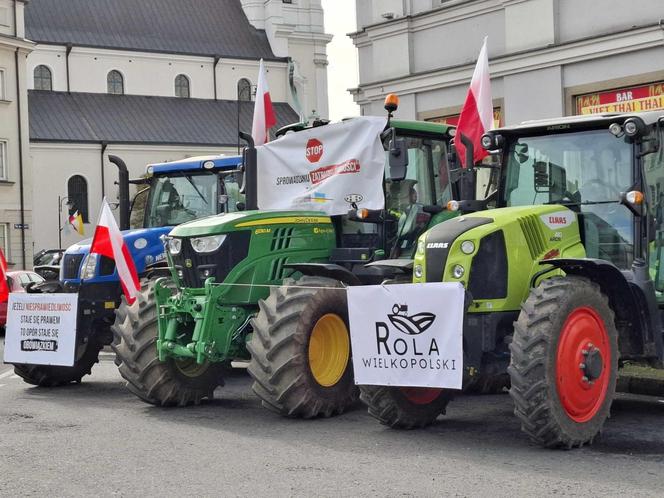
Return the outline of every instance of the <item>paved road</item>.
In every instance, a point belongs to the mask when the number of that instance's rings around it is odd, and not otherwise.
[[[336,419],[305,421],[281,419],[262,409],[250,390],[250,381],[241,371],[217,392],[219,399],[204,406],[185,409],[159,409],[143,404],[125,390],[112,362],[107,359],[100,364],[86,383],[55,390],[33,388],[12,377],[8,366],[0,364],[0,496],[224,496],[320,496],[432,496],[437,495],[480,496],[550,495],[661,496],[664,479],[664,404],[654,400],[622,399],[614,404],[614,413],[601,440],[592,447],[571,451],[548,451],[530,445],[520,433],[507,396],[464,397],[454,401],[440,423],[424,431],[398,432],[380,426],[360,407]]]

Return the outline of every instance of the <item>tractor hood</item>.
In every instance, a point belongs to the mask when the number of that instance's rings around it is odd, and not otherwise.
[[[326,224],[331,223],[330,217],[320,211],[243,211],[243,212],[215,215],[186,223],[173,228],[169,235],[176,237],[196,237],[220,234],[250,228],[259,228],[265,226],[281,224]]]

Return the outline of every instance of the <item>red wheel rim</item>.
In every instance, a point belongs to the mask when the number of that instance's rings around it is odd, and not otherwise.
[[[611,348],[604,323],[598,313],[590,307],[580,307],[571,312],[561,329],[556,358],[556,383],[558,395],[566,414],[576,423],[583,423],[592,419],[600,409],[605,399],[609,383],[611,364]]]
[[[431,403],[439,397],[443,389],[431,388],[407,387],[401,387],[400,389],[402,393],[411,403],[419,405],[426,405]]]

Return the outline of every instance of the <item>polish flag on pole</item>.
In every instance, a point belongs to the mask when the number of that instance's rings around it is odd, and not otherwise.
[[[473,164],[479,162],[489,153],[481,147],[481,139],[482,135],[493,128],[493,110],[487,49],[487,37],[485,37],[477,62],[466,99],[457,125],[455,143],[458,158],[464,168],[469,166],[466,160],[467,149],[464,143],[464,139],[473,143]]]
[[[262,145],[268,142],[268,132],[270,128],[276,125],[276,119],[270,95],[265,71],[262,58],[259,67],[259,72],[252,127],[252,136],[256,145]]]
[[[129,304],[133,304],[140,291],[140,287],[138,275],[132,258],[127,246],[124,241],[115,219],[105,198],[103,199],[100,217],[94,235],[90,251],[90,254],[96,253],[107,257],[115,261],[118,273],[124,293]]]
[[[7,265],[5,257],[1,248],[0,250],[0,302],[6,302],[8,298],[9,292],[9,288],[7,282]]]

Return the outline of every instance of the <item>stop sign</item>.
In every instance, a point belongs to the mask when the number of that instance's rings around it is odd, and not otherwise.
[[[317,139],[313,138],[308,140],[305,153],[307,160],[313,163],[318,162],[321,158],[323,154],[323,144]]]

